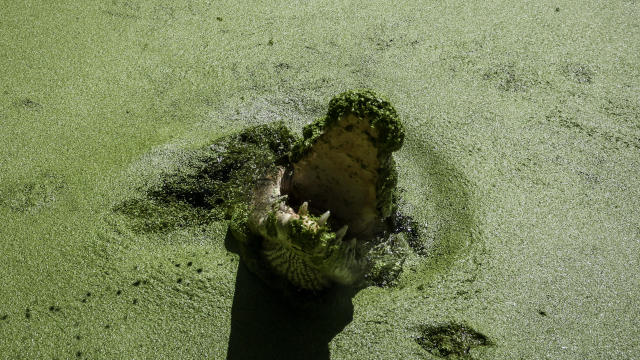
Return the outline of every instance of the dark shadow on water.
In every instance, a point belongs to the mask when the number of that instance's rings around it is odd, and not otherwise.
[[[312,303],[298,303],[295,299],[285,298],[280,291],[270,288],[260,279],[249,271],[242,262],[238,265],[231,319],[231,331],[228,348],[227,360],[261,359],[293,359],[326,360],[330,359],[328,343],[352,321],[353,313],[353,305],[351,299],[357,290],[349,288],[336,288]]]

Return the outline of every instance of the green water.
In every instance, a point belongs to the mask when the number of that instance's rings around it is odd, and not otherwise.
[[[244,358],[259,354],[263,358],[374,359],[437,359],[417,342],[424,327],[461,323],[486,337],[492,345],[471,348],[469,357],[491,359],[628,359],[640,355],[640,219],[640,3],[631,0],[531,2],[383,1],[113,1],[97,3],[3,1],[0,21],[0,358]],[[410,255],[397,287],[374,287],[332,298],[315,310],[289,309],[240,266],[238,256],[225,245],[227,230],[224,223],[162,235],[115,232],[108,220],[111,207],[172,161],[172,149],[198,146],[247,126],[283,120],[295,131],[324,114],[329,98],[349,88],[369,87],[388,96],[405,125],[407,138],[396,158],[407,209],[424,228],[432,249],[426,256]]]

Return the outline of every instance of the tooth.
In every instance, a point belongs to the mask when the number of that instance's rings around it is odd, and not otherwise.
[[[282,216],[281,221],[282,225],[287,225],[287,224],[290,220],[292,216],[293,215],[287,214],[286,214]]]
[[[330,215],[330,211],[328,210],[321,216],[317,222],[318,226],[324,226],[327,221]]]
[[[308,213],[308,202],[303,202],[303,203],[300,207],[298,213],[300,216],[307,215]]]
[[[339,229],[336,233],[336,238],[339,242],[345,236],[348,229],[348,225],[344,225],[343,227]]]

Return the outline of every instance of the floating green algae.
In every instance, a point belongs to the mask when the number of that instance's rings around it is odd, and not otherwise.
[[[499,344],[474,351],[488,359],[553,358],[633,358],[638,352],[638,299],[632,295],[638,284],[638,185],[639,65],[638,1],[590,2],[560,0],[554,3],[506,1],[311,2],[269,1],[205,1],[174,2],[117,0],[106,2],[5,2],[0,17],[4,56],[0,56],[0,152],[0,188],[21,190],[47,170],[65,180],[61,192],[35,191],[52,200],[23,211],[0,205],[2,294],[0,298],[0,347],[7,358],[139,358],[153,354],[170,358],[226,358],[230,328],[240,323],[254,325],[258,344],[235,332],[239,348],[251,344],[256,356],[283,358],[298,329],[308,335],[304,344],[328,343],[331,351],[299,351],[299,358],[356,359],[433,358],[405,330],[417,322],[467,321]],[[434,258],[411,258],[404,262],[399,287],[367,288],[355,297],[353,318],[345,329],[326,333],[315,328],[322,320],[283,331],[264,325],[288,322],[287,307],[269,317],[268,296],[235,307],[237,256],[218,248],[228,231],[225,221],[208,223],[216,231],[198,232],[204,225],[131,235],[124,247],[95,253],[105,240],[94,233],[104,227],[100,219],[126,187],[110,185],[135,178],[122,172],[176,143],[204,144],[195,138],[215,139],[239,127],[282,119],[296,132],[324,112],[325,99],[345,89],[366,86],[388,93],[408,129],[405,145],[396,158],[400,166],[399,182],[409,203],[405,209],[427,234],[418,241]],[[431,154],[444,159],[457,186],[434,187],[434,175],[447,185],[448,173],[427,168]],[[487,249],[473,273],[467,265],[479,246],[464,251],[469,238]],[[447,243],[460,245],[457,257],[430,248]],[[150,285],[131,286],[141,275],[150,278]],[[467,202],[455,200],[460,187],[467,190]],[[430,270],[443,253],[442,272]],[[454,225],[472,215],[470,226]],[[257,294],[245,287],[247,299]]]
[[[484,335],[463,324],[453,323],[449,323],[433,326],[422,326],[420,330],[420,335],[415,341],[423,348],[429,352],[441,358],[467,360],[473,359],[470,352],[475,347],[492,345],[491,341]]]
[[[148,188],[142,189],[142,196],[124,200],[113,208],[116,213],[120,213],[131,219],[130,225],[135,231],[146,232],[167,232],[180,228],[206,225],[214,221],[237,219],[235,212],[241,211],[249,201],[250,191],[256,180],[270,169],[287,161],[289,151],[295,138],[281,121],[265,125],[255,126],[217,140],[210,145],[194,150],[186,149],[180,154],[184,161],[177,166],[162,174],[161,179]]]

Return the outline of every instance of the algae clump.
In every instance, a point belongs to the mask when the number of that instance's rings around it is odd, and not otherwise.
[[[199,149],[183,150],[181,158],[186,159],[180,165],[163,174],[159,182],[143,190],[143,196],[125,200],[114,207],[115,212],[125,215],[131,219],[131,227],[138,232],[165,232],[184,227],[205,225],[213,221],[228,219],[239,219],[243,209],[247,206],[253,184],[264,172],[288,161],[288,155],[295,138],[282,121],[253,127],[217,140],[210,145]]]

